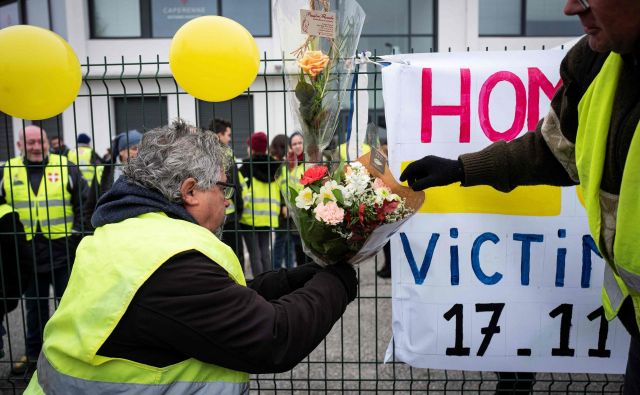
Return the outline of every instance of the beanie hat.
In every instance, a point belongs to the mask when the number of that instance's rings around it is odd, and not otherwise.
[[[263,132],[253,132],[247,141],[247,143],[254,152],[258,154],[266,154],[268,145],[268,140],[267,135]]]
[[[82,133],[78,135],[77,139],[77,143],[80,144],[89,144],[91,140],[91,139],[87,134],[83,133]]]
[[[118,137],[116,143],[116,148],[115,153],[116,153],[122,150],[130,147],[139,144],[142,138],[142,134],[137,130],[133,129],[125,133],[121,133]]]

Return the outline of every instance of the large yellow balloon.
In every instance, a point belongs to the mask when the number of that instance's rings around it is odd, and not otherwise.
[[[247,89],[255,79],[259,68],[259,53],[257,45],[251,34],[240,24],[230,19],[219,16],[202,16],[189,21],[178,30],[172,39],[169,56],[169,62],[174,78],[185,91],[199,99],[212,102],[217,102],[231,99],[237,96]]]
[[[0,30],[0,111],[15,117],[31,120],[37,120],[49,118],[62,112],[74,101],[78,94],[82,79],[80,63],[74,51],[64,39],[51,31],[39,27],[26,25],[16,25]]]

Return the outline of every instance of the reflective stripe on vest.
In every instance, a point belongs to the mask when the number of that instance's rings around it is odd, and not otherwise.
[[[48,159],[48,163],[43,172],[43,178],[40,183],[37,195],[33,193],[22,157],[15,157],[5,164],[3,176],[5,180],[3,184],[6,201],[18,212],[20,219],[24,226],[27,240],[31,240],[39,222],[43,235],[50,239],[57,239],[69,236],[72,230],[74,215],[71,200],[71,194],[68,190],[68,162],[66,157],[50,154]]]
[[[67,156],[70,161],[78,165],[84,179],[85,179],[90,185],[94,177],[96,170],[96,166],[91,163],[92,155],[93,151],[90,147],[80,146],[75,149],[70,150]]]
[[[250,187],[243,194],[243,202],[244,206],[242,215],[239,222],[246,225],[256,227],[270,227],[275,228],[279,227],[280,197],[279,183],[277,179],[270,183],[261,182],[255,178],[252,178]]]
[[[576,142],[576,161],[588,216],[590,230],[601,251],[609,251],[604,255],[611,270],[609,274],[614,280],[605,278],[603,293],[603,304],[607,318],[611,319],[616,315],[625,297],[631,295],[636,309],[636,321],[640,324],[640,317],[637,312],[640,301],[640,249],[636,243],[640,238],[640,200],[637,196],[640,192],[640,173],[636,169],[640,168],[640,122],[636,127],[625,164],[617,207],[602,204],[602,193],[600,189],[611,117],[622,61],[621,56],[612,52],[608,57],[601,70],[580,101],[578,108],[579,123]],[[606,227],[615,229],[615,235],[611,235],[608,239],[613,241],[613,247],[608,249],[603,235]],[[618,213],[614,216],[602,212],[603,208]]]
[[[205,228],[183,220],[172,219],[161,213],[150,213],[97,228],[93,236],[85,237],[79,245],[73,271],[59,306],[45,328],[43,349],[38,366],[38,376],[30,385],[35,393],[41,389],[48,393],[132,393],[156,394],[175,393],[222,393],[235,394],[248,392],[249,374],[205,363],[192,358],[163,368],[159,368],[128,360],[97,355],[99,350],[123,316],[137,291],[160,266],[173,256],[188,250],[197,250],[224,268],[235,282],[242,285],[246,284],[239,262],[232,250]],[[134,242],[143,234],[146,242]]]

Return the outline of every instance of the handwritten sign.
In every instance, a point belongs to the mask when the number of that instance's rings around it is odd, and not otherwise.
[[[628,334],[617,320],[606,322],[600,300],[604,263],[589,232],[585,212],[575,188],[544,186],[520,187],[510,193],[502,193],[485,186],[465,188],[457,185],[427,189],[424,205],[392,240],[393,316],[393,340],[385,357],[424,368],[507,371],[610,373],[624,373],[629,341]],[[383,69],[383,91],[389,143],[389,165],[396,178],[410,162],[430,154],[454,159],[463,153],[477,151],[498,140],[509,141],[535,128],[541,116],[546,114],[553,94],[562,84],[558,72],[564,50],[499,53],[454,53],[401,55],[408,64],[393,64]]]
[[[311,10],[302,10],[300,10],[301,22],[301,32],[304,34],[329,38],[335,38],[336,26],[336,12],[330,12]]]

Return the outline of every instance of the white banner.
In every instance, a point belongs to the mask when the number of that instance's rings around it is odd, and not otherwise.
[[[458,185],[428,189],[424,206],[392,240],[393,316],[393,337],[386,358],[425,368],[502,371],[623,373],[630,339],[619,321],[606,322],[600,301],[604,264],[589,233],[585,212],[576,189],[545,186],[520,187],[506,195],[486,186],[463,188]],[[383,89],[388,135],[390,167],[397,178],[408,163],[429,154],[455,159],[460,154],[479,150],[498,140],[510,140],[535,128],[538,120],[546,114],[552,96],[561,84],[558,71],[564,50],[543,51],[422,54],[402,55],[407,64],[393,64],[383,69]]]

